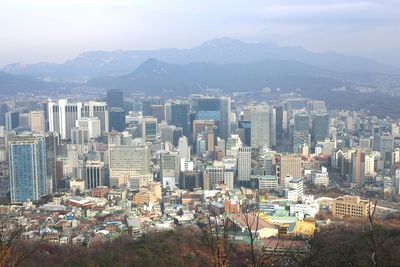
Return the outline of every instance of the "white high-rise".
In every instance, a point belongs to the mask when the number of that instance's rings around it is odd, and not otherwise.
[[[57,101],[52,101],[48,103],[49,130],[51,132],[55,132],[59,133],[62,139],[67,139],[71,138],[71,129],[75,127],[76,121],[81,118],[82,102],[70,102],[66,99],[61,99]]]
[[[271,144],[270,139],[270,110],[268,106],[266,108],[262,107],[257,107],[251,111],[251,148],[269,148]]]
[[[249,147],[241,147],[240,149],[239,147],[238,158],[238,181],[250,181],[251,173],[251,148]]]

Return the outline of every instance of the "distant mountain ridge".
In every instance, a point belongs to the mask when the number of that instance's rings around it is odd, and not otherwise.
[[[134,71],[128,74],[117,76],[107,76],[96,78],[88,82],[88,85],[103,88],[118,88],[129,91],[144,91],[150,95],[154,94],[161,95],[184,95],[201,91],[208,88],[218,88],[223,89],[227,92],[242,91],[259,90],[265,87],[280,88],[290,91],[296,88],[303,88],[307,90],[320,89],[329,89],[349,84],[332,74],[332,71],[322,69],[309,65],[298,62],[287,60],[282,61],[266,60],[249,63],[227,63],[223,64],[207,62],[183,64],[174,64],[162,62],[156,59],[149,59],[141,65]]]
[[[258,62],[264,60],[273,60],[277,61],[290,60],[333,71],[353,73],[362,73],[366,72],[375,73],[398,74],[400,70],[394,67],[373,61],[364,57],[349,56],[333,52],[315,53],[300,47],[283,47],[272,44],[262,43],[248,43],[228,38],[221,38],[208,41],[199,46],[189,49],[169,49],[147,50],[127,51],[119,50],[110,52],[102,51],[93,51],[82,53],[75,58],[60,64],[42,62],[37,64],[26,65],[22,64],[11,64],[4,67],[3,71],[14,74],[27,75],[43,79],[78,81],[86,81],[101,76],[111,76],[127,74],[133,71],[148,59],[155,58],[163,62],[174,64],[185,64],[205,62],[222,64],[231,63],[245,63]]]

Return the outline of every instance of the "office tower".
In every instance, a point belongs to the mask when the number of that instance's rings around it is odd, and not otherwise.
[[[6,130],[9,131],[10,131],[16,128],[20,125],[19,116],[19,112],[17,111],[8,111],[10,112],[6,112],[5,117],[5,122]]]
[[[119,108],[110,108],[109,111],[109,131],[116,131],[120,132],[124,131],[126,127],[125,118],[125,112],[123,109]]]
[[[285,196],[288,200],[288,201],[295,202],[301,201],[302,198],[304,193],[303,184],[303,179],[299,178],[301,179],[293,179],[289,181],[288,185],[288,189],[284,190]]]
[[[48,103],[49,127],[49,132],[55,132],[59,133],[62,139],[70,139],[71,133],[71,129],[75,127],[76,121],[81,118],[82,108],[82,103],[75,103],[69,102],[65,99],[61,99],[57,101],[52,101]]]
[[[193,125],[192,134],[193,140],[196,140],[198,134],[206,131],[206,128],[214,128],[215,126],[215,121],[211,120],[195,120],[193,121]]]
[[[265,108],[258,107],[251,111],[251,148],[270,148],[270,114],[269,107]]]
[[[167,102],[166,104],[165,102],[165,110],[164,112],[165,116],[165,120],[167,123],[171,123],[172,115],[172,111],[171,102]]]
[[[190,149],[188,145],[188,141],[187,137],[183,136],[179,138],[178,145],[178,150],[180,158],[186,160],[190,160]]]
[[[48,193],[50,194],[54,192],[57,192],[58,184],[56,173],[57,150],[58,149],[59,141],[59,135],[56,133],[49,132],[45,134],[46,152],[47,177],[48,181],[49,187]]]
[[[176,126],[182,128],[183,132],[183,135],[190,137],[189,122],[189,104],[184,102],[172,102],[171,105],[171,124]]]
[[[352,169],[351,178],[352,178],[351,182],[354,183],[359,184],[365,181],[365,153],[361,152],[362,151],[358,149],[355,151],[356,152],[351,154],[351,160],[352,166],[351,171]]]
[[[312,122],[312,132],[311,139],[314,144],[315,144],[320,141],[324,141],[329,135],[329,118],[328,114],[324,113],[326,114],[318,114],[314,115]]]
[[[200,172],[192,171],[183,171],[185,172],[181,172],[180,181],[180,188],[188,190],[193,191],[194,188],[202,188],[203,186],[202,175]]]
[[[251,121],[240,120],[238,123],[238,128],[240,129],[238,130],[243,129],[243,137],[241,137],[241,139],[242,143],[246,146],[251,146]]]
[[[285,177],[287,176],[291,176],[295,178],[302,178],[302,172],[301,157],[297,156],[281,156],[280,162],[279,175],[279,184],[282,186],[286,185],[285,184]]]
[[[19,125],[18,127],[20,128],[29,130],[30,128],[30,114],[28,113],[20,113],[19,116]]]
[[[44,111],[31,111],[29,115],[30,127],[32,132],[38,133],[42,133],[45,132],[45,122]]]
[[[35,201],[39,201],[44,196],[48,195],[46,156],[46,149],[45,138],[42,136],[26,135],[15,136],[10,142],[9,147],[9,169],[10,181],[11,203],[15,204],[24,202],[28,200]]]
[[[150,173],[150,154],[149,147],[145,146],[138,146],[126,145],[124,146],[113,146],[109,148],[109,167],[110,187],[114,187],[119,188],[123,187],[130,183],[131,179],[142,175],[146,175]]]
[[[173,133],[175,126],[171,125],[168,125],[162,124],[158,126],[161,133],[161,141],[164,143],[168,142],[172,144],[173,142]]]
[[[178,180],[180,173],[180,157],[178,153],[176,152],[166,152],[161,154],[160,163],[160,167],[161,177],[162,181],[165,177],[175,177],[175,181],[178,185]]]
[[[238,155],[239,149],[240,148],[242,147],[242,143],[241,140],[238,135],[232,134],[231,137],[228,138],[226,142],[226,147],[225,152],[226,150],[226,156],[230,158],[234,158],[236,159]]]
[[[313,101],[308,101],[308,112],[312,114],[323,113],[325,113],[327,111],[325,101],[315,100],[311,100]]]
[[[219,137],[225,140],[230,136],[231,132],[231,101],[230,97],[221,97],[220,100],[220,121],[221,119],[220,126],[220,132]]]
[[[159,123],[165,120],[165,109],[164,105],[151,105],[151,116],[152,116],[156,118],[158,123]]]
[[[88,128],[82,127],[76,127],[72,129],[71,130],[71,144],[82,145],[88,145],[89,139],[89,137]]]
[[[206,166],[206,168],[203,173],[203,186],[204,190],[208,190],[215,189],[217,185],[225,183],[224,182],[224,166],[222,162],[219,162],[215,161],[213,165],[210,165]]]
[[[283,142],[283,107],[281,106],[273,106],[271,110],[271,146],[279,148],[282,146]]]
[[[85,189],[92,189],[100,186],[104,186],[105,184],[105,169],[104,162],[98,161],[86,161],[85,166]]]
[[[96,138],[100,136],[101,136],[101,128],[100,121],[98,118],[94,118],[82,117],[76,121],[76,127],[81,128],[86,128],[88,131],[88,139]]]
[[[174,127],[176,128],[173,128],[173,141],[172,143],[174,147],[178,146],[179,140],[179,138],[183,136],[183,132],[182,128],[178,127]]]
[[[8,105],[6,104],[0,104],[0,126],[6,126],[6,117],[5,119],[6,114],[8,111]]]
[[[373,145],[375,150],[381,153],[381,160],[382,158],[384,164],[384,168],[389,168],[391,167],[393,163],[393,159],[394,143],[394,139],[392,135],[388,133],[381,133],[383,134],[378,134],[374,136],[374,143]]]
[[[142,121],[142,138],[147,142],[152,142],[156,141],[157,135],[157,119],[152,117],[144,117]]]
[[[294,118],[294,122],[293,141],[293,152],[296,153],[300,153],[304,144],[308,144],[310,143],[309,128],[309,116],[306,114],[296,114]]]
[[[243,182],[250,181],[251,171],[251,147],[241,147],[240,149],[239,147],[238,158],[238,167],[237,165],[238,173],[238,180],[239,182]]]
[[[107,91],[106,95],[108,108],[119,108],[123,109],[124,107],[123,93],[121,90],[117,89],[111,89]]]
[[[201,120],[211,120],[215,121],[215,125],[218,127],[216,132],[217,136],[225,140],[228,138],[231,132],[231,101],[230,97],[220,97],[222,98],[206,96],[198,95],[193,95],[191,98],[191,107],[192,111],[196,113],[196,119]]]
[[[109,127],[109,123],[111,120],[109,118],[109,108],[106,102],[90,101],[86,102],[84,102],[83,107],[82,113],[82,117],[97,118],[100,120],[100,130],[102,134],[108,131],[110,126]]]

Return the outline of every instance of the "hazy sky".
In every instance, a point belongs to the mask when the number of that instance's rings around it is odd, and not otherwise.
[[[74,57],[81,52],[91,50],[148,49],[170,47],[187,48],[195,46],[209,39],[221,37],[230,37],[248,41],[265,41],[288,45],[299,45],[314,51],[332,50],[355,54],[364,54],[384,50],[392,51],[400,49],[400,0],[153,0],[0,0],[0,66],[15,62],[31,63],[41,61],[60,62]]]

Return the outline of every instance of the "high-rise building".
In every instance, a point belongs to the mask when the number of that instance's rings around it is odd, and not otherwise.
[[[240,149],[239,147],[238,158],[238,167],[237,165],[238,173],[238,181],[241,182],[245,182],[250,181],[251,171],[251,147],[241,147]]]
[[[59,133],[62,139],[71,139],[71,129],[75,127],[76,121],[81,118],[82,112],[82,103],[78,102],[79,103],[72,103],[65,99],[61,99],[56,102],[52,101],[48,103],[49,127],[49,132],[55,132]]]
[[[38,133],[42,133],[45,132],[45,122],[44,111],[40,111],[42,110],[38,111],[31,111],[29,115],[30,127],[32,132]]]
[[[199,95],[192,95],[191,100],[191,109],[196,115],[196,120],[211,120],[215,121],[215,125],[218,127],[216,132],[217,136],[225,140],[230,136],[231,130],[231,101],[230,97],[215,97]]]
[[[271,144],[270,131],[270,114],[269,107],[265,108],[256,108],[251,111],[251,148],[270,148]]]
[[[123,187],[129,184],[133,178],[140,178],[141,175],[148,175],[150,172],[150,152],[148,146],[141,146],[123,145],[121,146],[113,146],[109,148],[109,167],[110,187],[114,187],[118,188]]]
[[[172,102],[171,105],[171,124],[176,126],[182,128],[183,132],[183,136],[184,135],[188,137],[190,136],[189,123],[189,104],[184,102]]]
[[[109,129],[109,117],[109,108],[106,102],[90,101],[86,102],[84,102],[82,110],[82,117],[97,118],[100,120],[100,130],[102,134],[108,131]]]
[[[44,136],[24,135],[14,137],[10,142],[9,147],[9,167],[10,181],[11,203],[21,203],[28,200],[35,201],[39,201],[44,196],[48,194],[46,155],[46,145]]]
[[[156,141],[157,135],[157,119],[152,117],[144,117],[142,121],[142,138],[147,142],[152,142]]]
[[[76,127],[81,128],[86,128],[88,132],[88,139],[96,138],[100,136],[101,134],[101,126],[100,121],[99,119],[95,117],[95,118],[82,117],[76,121]]]
[[[124,107],[123,93],[121,90],[117,89],[109,89],[106,94],[108,107],[111,108],[119,108],[123,109]]]
[[[120,132],[124,131],[126,127],[125,118],[125,112],[123,109],[119,108],[110,108],[109,111],[109,131],[116,131]]]
[[[92,189],[100,186],[104,186],[105,184],[105,177],[104,162],[96,161],[86,161],[85,166],[85,188],[88,189]]]
[[[5,117],[7,112],[8,112],[8,105],[6,104],[0,104],[0,126],[4,126],[6,125],[6,121]]]
[[[224,182],[224,166],[222,162],[217,162],[217,161],[212,165],[210,165],[206,166],[206,168],[203,173],[203,188],[206,190],[215,189],[218,184],[223,184]]]
[[[165,109],[164,105],[151,105],[151,116],[155,117],[156,118],[158,123],[160,123],[165,120]]]
[[[57,149],[59,144],[59,135],[56,133],[48,132],[45,134],[46,152],[46,163],[48,187],[49,187],[48,192],[50,194],[54,192],[57,192],[58,184],[56,172],[57,153]]]
[[[313,117],[312,124],[312,132],[311,139],[314,144],[315,144],[320,141],[324,141],[329,135],[329,118],[328,114],[324,113],[326,114],[317,114]]]
[[[305,144],[309,145],[310,144],[309,123],[310,123],[308,115],[300,113],[295,115],[294,120],[293,141],[293,152],[296,153],[300,153],[302,150],[302,146]]]
[[[273,106],[271,110],[271,132],[270,136],[271,140],[271,146],[274,147],[279,148],[282,146],[283,142],[283,107],[281,106]]]
[[[286,185],[285,184],[285,177],[289,175],[295,178],[302,178],[302,174],[301,157],[299,156],[291,156],[287,155],[289,156],[281,156],[280,162],[279,175],[279,184],[282,186]]]
[[[19,112],[20,111],[8,111],[10,112],[6,112],[5,117],[5,122],[6,130],[9,131],[10,131],[16,128],[20,125]]]

